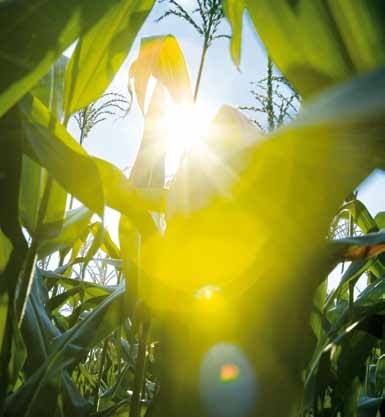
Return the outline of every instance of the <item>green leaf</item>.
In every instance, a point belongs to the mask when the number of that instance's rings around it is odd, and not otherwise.
[[[379,229],[381,229],[385,228],[385,212],[380,212],[376,214],[375,219],[374,219],[376,224]]]
[[[83,295],[85,301],[92,298],[99,297],[104,297],[109,295],[117,288],[114,286],[103,286],[95,283],[67,277],[53,272],[40,270],[41,275],[44,279],[48,286],[48,288],[52,288],[52,286],[59,285],[67,291],[77,288],[82,287]]]
[[[361,260],[352,262],[344,273],[337,287],[332,291],[330,293],[325,302],[325,306],[324,307],[326,311],[332,304],[335,299],[341,292],[345,288],[348,283],[352,281],[356,281],[365,271],[367,271],[372,261],[370,260]]]
[[[38,214],[41,201],[47,182],[47,171],[26,155],[24,153],[22,163],[21,186],[19,201],[19,207],[20,215],[23,226],[27,228],[29,234],[33,236],[37,232],[38,218]],[[51,186],[42,229],[39,231],[42,238],[52,238],[54,234],[59,233],[61,228],[64,215],[67,197],[66,191],[54,180]]]
[[[138,295],[140,259],[141,235],[126,216],[121,215],[119,223],[119,239],[122,261],[122,267],[126,283],[126,290],[125,294],[127,306],[130,312],[133,312],[137,301],[138,301]]]
[[[56,338],[55,343],[51,345],[49,355],[42,365],[29,377],[21,388],[9,398],[7,405],[7,411],[10,415],[15,416],[22,415],[26,417],[38,415],[39,405],[38,399],[43,398],[44,388],[57,378],[65,367],[77,362],[87,353],[90,348],[94,346],[102,340],[120,325],[127,316],[122,309],[122,297],[124,293],[124,281],[111,295],[102,301],[97,308],[88,314],[72,328],[65,333]]]
[[[169,92],[172,98],[179,104],[191,102],[192,96],[190,83],[187,66],[182,52],[176,39],[171,35],[164,36],[155,36],[142,39],[138,58],[132,63],[129,73],[129,78],[134,80],[135,90],[139,104],[144,114],[145,98],[149,80],[151,76],[155,77]]]
[[[102,216],[104,208],[104,201],[103,190],[98,170],[91,158],[75,140],[68,134],[66,130],[36,97],[29,97],[22,102],[21,107],[23,115],[23,123],[25,131],[25,151],[51,174],[62,187],[77,198],[93,211]]]
[[[18,211],[18,201],[21,177],[22,151],[22,140],[23,138],[20,111],[15,107],[7,112],[5,116],[0,118],[0,193],[2,197],[2,203],[0,206],[0,227],[3,233],[12,243],[15,249],[20,249],[26,246],[24,238],[20,227]]]
[[[112,164],[104,160],[93,157],[92,159],[97,167],[102,181],[105,204],[132,219],[139,228],[144,232],[148,230],[153,231],[155,227],[148,210],[159,210],[163,205],[162,196],[163,189],[154,190],[157,192],[151,192],[150,195],[145,193],[140,189],[134,187],[130,181],[125,177],[121,170]]]
[[[84,280],[86,269],[89,263],[95,255],[100,248],[102,244],[104,239],[105,229],[103,223],[97,222],[89,226],[89,228],[93,236],[93,240],[86,253],[85,256],[81,271],[81,276]]]
[[[59,337],[60,333],[57,328],[53,325],[44,307],[44,303],[47,298],[47,293],[42,282],[39,271],[37,271],[35,277],[27,306],[25,318],[22,327],[23,337],[26,342],[28,353],[27,360],[24,367],[25,376],[28,381],[47,359],[52,348],[52,342],[55,337]],[[59,395],[64,395],[66,402],[64,409],[72,415],[78,417],[85,417],[87,411],[89,406],[81,396],[74,384],[70,379],[67,370],[59,373],[56,378],[50,380],[50,384],[41,387],[41,396],[32,415],[39,415],[45,417],[52,416],[56,409]],[[28,402],[31,397],[28,397],[28,389],[33,389],[37,387],[27,386],[27,395],[24,397],[17,394],[8,396],[8,408],[7,413],[11,416],[17,416],[24,415]],[[13,402],[16,397],[16,403]]]
[[[10,242],[0,229],[0,273],[2,273],[9,259],[12,249],[12,245]]]
[[[321,89],[364,72],[370,71],[385,62],[384,33],[385,14],[382,2],[315,2],[304,0],[291,1],[287,0],[275,4],[268,0],[249,2],[245,0],[223,0],[224,10],[232,27],[231,55],[236,65],[240,63],[242,21],[243,11],[247,10],[256,29],[276,65],[302,96],[308,97]]]
[[[106,89],[125,59],[140,28],[154,4],[154,0],[124,0],[112,5],[108,11],[103,17],[85,36],[81,37],[70,60],[66,74],[64,102],[65,113],[67,118],[72,114],[96,100]]]
[[[34,87],[30,92],[34,96],[38,98],[47,108],[52,110],[59,120],[61,120],[63,116],[64,84],[64,76],[69,59],[63,54],[51,67],[49,71]]]
[[[69,212],[64,219],[62,229],[59,235],[52,239],[43,241],[40,245],[38,250],[39,256],[42,258],[56,251],[72,247],[73,245],[80,236],[87,228],[92,215],[91,211],[85,207],[82,206]]]
[[[94,212],[102,216],[105,204],[116,210],[121,212],[133,219],[144,229],[153,229],[154,225],[149,214],[144,210],[160,208],[162,202],[160,193],[145,194],[141,190],[135,189],[129,181],[119,169],[112,164],[99,158],[90,157],[78,143],[69,135],[64,126],[57,121],[37,98],[33,97],[29,100],[25,100],[22,104],[23,119],[26,135],[25,152],[47,169],[63,188],[72,194]]]
[[[378,227],[375,221],[365,206],[360,200],[354,199],[343,206],[338,214],[341,215],[345,212],[350,213],[353,219],[354,223],[359,226],[363,233],[366,233],[378,231]]]
[[[0,18],[0,67],[4,68],[0,82],[0,116],[2,115],[35,85],[49,70],[51,66],[76,39],[89,31],[112,7],[121,4],[125,0],[112,0],[107,2],[103,0],[69,0],[64,3],[60,0],[45,1],[37,0],[25,0],[2,6],[2,12]]]

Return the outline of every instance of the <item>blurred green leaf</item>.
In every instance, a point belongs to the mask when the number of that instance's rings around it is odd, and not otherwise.
[[[328,254],[326,238],[331,221],[348,194],[375,169],[384,165],[385,70],[381,69],[326,91],[315,100],[307,104],[295,120],[272,134],[259,139],[256,130],[255,139],[231,146],[231,137],[239,137],[240,124],[227,125],[216,133],[229,146],[215,148],[210,142],[215,140],[211,135],[203,146],[191,151],[170,187],[167,199],[167,227],[164,236],[153,235],[143,240],[141,252],[141,276],[142,296],[151,307],[168,318],[164,322],[161,340],[167,347],[162,359],[162,388],[155,415],[159,416],[171,409],[165,405],[171,398],[176,399],[173,416],[187,408],[190,416],[202,414],[204,408],[196,402],[200,395],[193,376],[193,369],[199,369],[203,356],[214,345],[228,339],[247,354],[258,379],[259,397],[252,401],[253,413],[264,415],[284,416],[302,399],[302,374],[316,342],[308,324],[315,290],[335,265],[336,260]],[[218,288],[231,318],[205,310],[205,303],[198,301],[201,288]],[[175,357],[175,353],[189,350],[189,367],[176,370],[173,363],[183,358]],[[279,404],[271,404],[272,398],[267,392],[276,384],[282,385]],[[347,393],[346,410],[354,403],[359,388],[357,384]],[[343,383],[353,385],[352,377]],[[294,335],[301,335],[301,344]],[[246,333],[239,337],[240,328]]]
[[[232,27],[231,55],[236,65],[240,64],[242,20],[244,10],[247,10],[256,29],[276,65],[302,96],[307,97],[326,87],[374,69],[385,62],[384,34],[385,8],[382,2],[361,1],[357,2],[315,2],[304,0],[285,0],[276,4],[269,1],[249,2],[245,0],[223,0],[224,9]]]
[[[385,228],[385,212],[380,212],[376,214],[375,219],[374,219],[376,224],[379,229],[381,229]]]

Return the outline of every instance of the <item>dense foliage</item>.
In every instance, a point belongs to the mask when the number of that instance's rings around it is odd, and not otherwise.
[[[385,284],[385,213],[373,217],[353,191],[373,170],[385,168],[385,7],[381,1],[235,0],[198,0],[196,13],[190,14],[176,1],[168,1],[170,8],[160,19],[176,16],[192,25],[204,40],[196,85],[191,85],[186,60],[175,36],[169,35],[142,38],[139,54],[129,70],[128,80],[145,119],[143,140],[129,178],[113,164],[88,154],[81,145],[90,129],[115,110],[124,113],[130,103],[123,97],[104,93],[124,61],[140,29],[154,5],[154,0],[10,0],[0,3],[0,331],[0,417],[205,416],[385,416],[384,288]],[[230,53],[236,67],[240,62],[243,14],[246,10],[268,53],[268,75],[257,86],[255,110],[266,113],[265,135],[237,109],[223,105],[212,122],[203,147],[210,156],[202,165],[202,147],[183,154],[176,174],[169,182],[165,172],[166,148],[160,125],[155,124],[167,99],[180,108],[194,110],[205,58],[212,41],[224,36],[219,25],[226,18],[232,29]],[[119,212],[119,246],[113,241],[104,222],[106,206]],[[327,293],[327,276],[336,267],[345,269],[337,287]],[[82,136],[79,144],[67,129],[71,117],[78,121]],[[157,80],[149,106],[144,106],[151,79]],[[286,84],[288,95],[279,96],[275,82]],[[75,49],[69,61],[62,53],[76,41]],[[302,97],[299,115],[291,104]],[[283,76],[272,74],[274,64]]]

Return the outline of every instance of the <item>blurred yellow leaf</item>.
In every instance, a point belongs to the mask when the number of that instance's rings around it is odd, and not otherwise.
[[[284,283],[294,289],[301,273],[321,260],[330,221],[347,194],[363,180],[375,168],[383,165],[384,148],[382,122],[385,111],[383,103],[379,101],[381,86],[385,81],[383,70],[359,80],[355,80],[329,92],[310,105],[295,122],[256,143],[251,142],[242,146],[231,139],[241,137],[245,127],[239,123],[227,124],[219,136],[227,146],[210,148],[210,141],[216,142],[214,137],[208,139],[206,154],[204,149],[199,153],[200,166],[182,167],[169,192],[167,228],[164,236],[153,236],[143,243],[142,264],[152,283],[149,287],[149,302],[164,308],[188,308],[188,300],[193,301],[194,292],[204,285],[217,285],[229,296],[237,296],[253,286],[273,294]],[[163,299],[156,295],[156,285],[168,287],[169,298],[161,289]],[[365,93],[365,103],[351,100]],[[186,294],[185,298],[173,296],[173,291]],[[264,279],[267,275],[270,279],[264,285]]]

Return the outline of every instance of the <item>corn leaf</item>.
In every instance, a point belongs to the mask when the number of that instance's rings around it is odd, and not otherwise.
[[[224,9],[232,27],[231,55],[237,66],[240,62],[242,21],[244,10],[247,10],[257,31],[273,60],[281,71],[285,75],[300,94],[307,97],[328,86],[350,78],[354,75],[370,71],[385,62],[384,41],[383,31],[385,19],[385,10],[382,4],[365,1],[356,2],[298,1],[285,0],[276,4],[269,1],[249,2],[245,0],[223,0]]]
[[[64,3],[60,0],[47,1],[33,0],[25,0],[3,5],[0,17],[0,41],[1,45],[0,56],[0,65],[4,70],[0,82],[0,117],[37,83],[49,70],[51,66],[62,53],[80,36],[88,32],[112,7],[123,2],[123,0],[113,0],[106,2],[102,0],[69,0]]]
[[[69,211],[63,221],[63,225],[60,234],[53,239],[49,239],[43,240],[39,247],[39,256],[42,258],[56,251],[64,249],[71,248],[79,237],[87,228],[93,213],[84,206],[79,207],[79,208]]]
[[[129,74],[129,78],[134,80],[135,90],[139,104],[144,114],[145,111],[145,101],[148,84],[151,76],[154,77],[165,86],[176,103],[189,103],[192,97],[190,83],[187,66],[182,52],[176,39],[170,35],[166,36],[155,36],[142,39],[138,58],[133,63],[130,68]]]
[[[36,97],[30,97],[21,104],[25,133],[25,151],[41,165],[46,168],[62,187],[81,201],[89,208],[100,215],[103,215],[104,205],[104,199],[99,172],[93,161],[78,143],[68,134],[66,130]]]
[[[108,11],[103,17],[86,35],[81,37],[69,63],[65,78],[64,109],[67,117],[96,100],[105,90],[125,59],[140,28],[154,4],[154,0],[122,0],[111,6]]]

